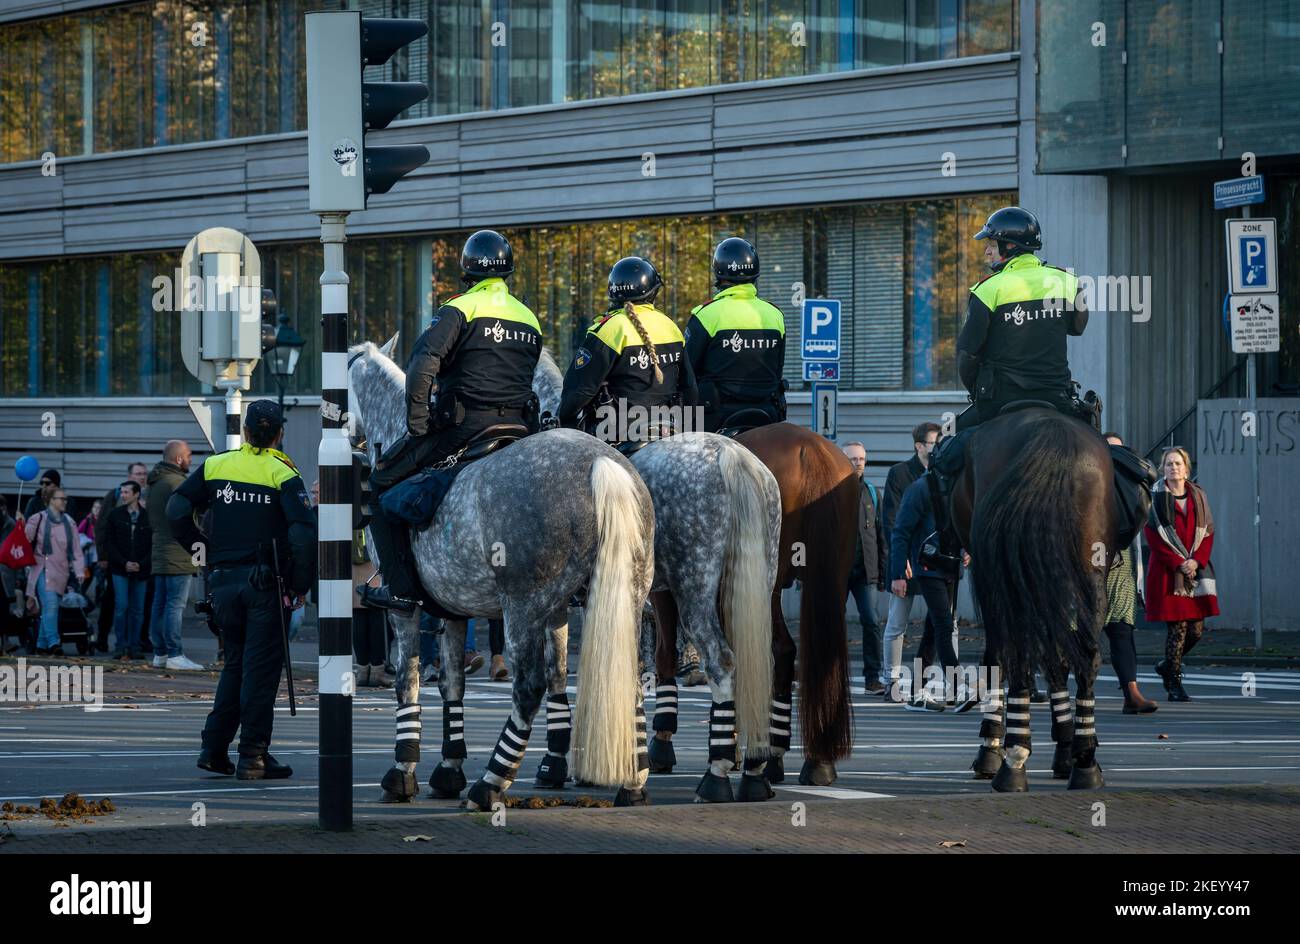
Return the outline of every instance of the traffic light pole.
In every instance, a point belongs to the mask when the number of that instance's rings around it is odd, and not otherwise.
[[[319,823],[325,830],[344,831],[352,829],[352,695],[356,685],[352,669],[352,610],[351,555],[353,502],[352,455],[347,426],[349,403],[347,371],[347,310],[349,280],[344,270],[346,212],[320,213],[325,268],[320,279],[322,303],[322,436],[318,453],[320,488],[318,561],[319,567]]]

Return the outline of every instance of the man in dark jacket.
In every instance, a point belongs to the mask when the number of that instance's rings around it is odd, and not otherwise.
[[[191,449],[184,440],[172,440],[165,444],[162,460],[148,474],[148,516],[154,535],[151,566],[154,597],[150,622],[150,635],[154,650],[153,665],[173,670],[195,670],[204,667],[184,656],[181,631],[183,615],[197,571],[192,550],[181,546],[173,535],[166,509],[172,491],[182,483],[191,466]]]
[[[115,486],[104,495],[95,527],[97,569],[107,577],[109,572],[108,551],[105,542],[108,515],[121,503],[121,486]],[[108,653],[108,636],[114,625],[116,608],[112,581],[110,576],[98,601],[99,608],[98,631],[96,646],[100,652]],[[137,483],[143,491],[147,483],[147,466],[142,462],[128,463],[127,478]],[[148,617],[149,596],[147,592],[145,604]],[[141,505],[147,507],[147,499],[141,499]],[[143,635],[146,626],[142,623],[141,630]],[[142,649],[145,641],[142,637],[141,642]]]
[[[881,694],[885,687],[880,678],[882,646],[881,631],[873,612],[870,600],[870,589],[884,590],[883,561],[884,557],[883,538],[879,525],[879,498],[875,487],[865,479],[867,455],[864,444],[860,442],[850,442],[842,446],[842,450],[849,459],[858,475],[861,483],[857,534],[858,540],[854,563],[850,573],[848,592],[855,602],[862,628],[862,636],[865,690],[872,694]]]
[[[887,477],[881,516],[886,549],[890,546],[895,519],[904,493],[928,468],[930,454],[939,438],[941,427],[932,421],[918,424],[912,431],[914,456],[891,467]],[[902,597],[891,595],[887,623],[883,640],[883,661],[880,677],[886,698],[899,704],[906,700],[896,684],[901,671],[903,641],[914,600],[919,590],[913,579],[910,563],[904,562],[903,568],[908,584],[907,594]],[[928,613],[920,648],[922,664],[929,664],[933,655],[933,623]],[[887,557],[885,569],[890,571],[891,567]]]
[[[140,503],[141,488],[133,479],[121,483],[122,502],[108,513],[103,541],[114,588],[115,610],[114,626],[116,638],[115,659],[129,661],[140,657],[140,633],[152,555],[152,534],[147,513]]]

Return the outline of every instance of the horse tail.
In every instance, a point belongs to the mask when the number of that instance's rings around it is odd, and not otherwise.
[[[817,448],[802,447],[803,491],[799,532],[805,556],[801,593],[799,637],[799,698],[801,729],[805,757],[829,762],[849,755],[853,743],[845,607],[849,573],[855,548],[859,496],[857,476],[849,474],[836,483],[836,476],[842,473],[831,458],[843,458],[837,449],[831,456],[819,442]]]
[[[1013,465],[978,495],[971,519],[972,571],[982,616],[1010,678],[1015,679],[1065,657],[1072,660],[1083,651],[1076,626],[1090,632],[1100,611],[1096,571],[1087,555],[1079,502],[1089,485],[1077,466],[1081,443],[1064,420],[1035,423]]]
[[[719,465],[729,501],[729,517],[721,591],[722,622],[735,659],[735,695],[737,737],[751,750],[767,748],[769,741],[773,667],[771,598],[777,570],[777,549],[771,539],[779,528],[780,493],[772,475],[753,454],[738,445],[720,451]]]
[[[597,524],[596,561],[589,581],[578,673],[579,696],[574,714],[574,774],[577,779],[604,786],[627,785],[637,777],[637,733],[634,719],[639,695],[639,680],[637,671],[641,602],[633,597],[639,558],[644,554],[645,539],[639,498],[632,475],[615,460],[601,456],[593,463],[590,480]]]

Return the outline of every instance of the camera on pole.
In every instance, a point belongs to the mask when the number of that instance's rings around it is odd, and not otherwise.
[[[397,181],[428,161],[430,152],[423,145],[379,146],[366,143],[365,132],[386,128],[403,111],[429,97],[428,86],[419,82],[363,82],[364,67],[385,64],[396,52],[428,33],[427,24],[419,20],[363,18],[357,11],[311,13],[307,15],[307,59],[309,203],[312,212],[345,212],[365,209],[368,194],[388,192]]]
[[[234,449],[239,447],[242,410],[242,391],[249,390],[251,374],[262,356],[261,314],[268,291],[260,287],[260,257],[253,243],[243,234],[230,228],[216,227],[202,231],[188,243],[183,253],[179,273],[183,281],[184,303],[181,312],[181,354],[187,370],[201,382],[224,391],[224,425],[214,421],[222,402],[201,398],[188,401],[212,448]]]

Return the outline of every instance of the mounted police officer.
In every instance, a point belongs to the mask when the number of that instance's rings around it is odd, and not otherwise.
[[[608,282],[609,311],[591,326],[564,379],[558,415],[562,426],[582,428],[610,442],[657,439],[656,408],[691,407],[696,404],[696,385],[681,331],[668,316],[652,305],[663,283],[655,267],[643,258],[632,256],[619,260],[610,271]]]
[[[283,419],[275,402],[260,399],[247,406],[241,448],[207,457],[172,493],[165,510],[175,539],[190,552],[201,546],[211,573],[210,583],[215,622],[224,636],[226,660],[203,732],[198,768],[247,780],[286,778],[293,772],[267,753],[272,733],[273,707],[283,666],[285,609],[296,608],[316,580],[316,520],[302,479],[289,457],[278,449],[283,440]],[[195,514],[211,510],[211,534],[205,534],[195,525]],[[239,766],[232,765],[227,750],[238,731]]]
[[[1042,400],[1073,416],[1080,411],[1074,399],[1068,363],[1066,337],[1082,335],[1089,318],[1074,274],[1044,263],[1033,253],[1041,249],[1040,225],[1032,213],[1020,207],[1005,207],[994,212],[974,238],[987,241],[984,257],[993,273],[971,288],[967,318],[957,342],[959,377],[974,398],[974,409],[965,411],[956,423],[959,431],[992,418],[1009,403],[1020,400]]]
[[[764,421],[746,425],[761,425],[786,419],[785,383],[782,377],[785,347],[784,317],[780,310],[757,296],[755,283],[759,275],[759,257],[753,245],[742,238],[732,237],[721,241],[714,250],[712,265],[717,292],[712,300],[693,309],[685,333],[687,356],[699,385],[700,404],[705,408],[705,430],[715,432],[725,424],[727,419],[741,410],[756,410],[769,417]]]
[[[537,431],[540,411],[531,383],[542,347],[542,332],[534,312],[509,293],[505,280],[516,269],[509,241],[496,231],[482,230],[471,235],[463,246],[460,262],[464,291],[446,300],[434,314],[428,328],[416,342],[406,372],[407,435],[385,450],[369,480],[374,494],[370,527],[385,583],[382,588],[357,587],[364,604],[412,613],[425,596],[415,567],[407,525],[382,511],[378,495],[419,470],[456,454],[476,436],[492,425],[513,424]]]

